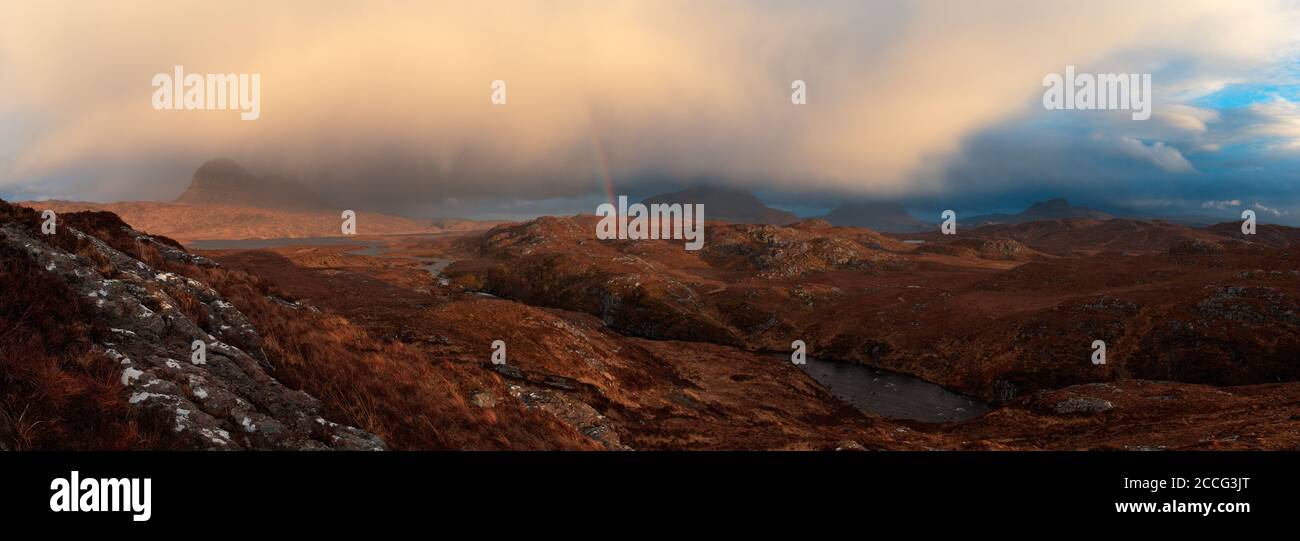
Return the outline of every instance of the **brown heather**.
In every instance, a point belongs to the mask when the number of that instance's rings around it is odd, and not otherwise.
[[[93,339],[103,336],[105,329],[95,322],[91,308],[57,277],[43,271],[22,252],[0,245],[0,446],[15,450],[95,449],[102,450],[153,449],[174,447],[167,420],[136,412],[127,402],[118,367],[102,354],[92,350]],[[0,202],[0,221],[34,225],[40,216],[27,209]]]

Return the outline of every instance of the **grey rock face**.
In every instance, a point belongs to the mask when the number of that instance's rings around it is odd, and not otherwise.
[[[58,275],[95,306],[96,314],[111,329],[111,336],[98,345],[106,356],[121,365],[121,384],[128,388],[130,403],[142,409],[161,410],[175,418],[174,430],[200,449],[315,450],[384,450],[386,445],[374,434],[324,419],[321,402],[306,393],[287,388],[267,373],[271,366],[261,351],[262,339],[243,313],[203,283],[177,274],[161,271],[113,248],[93,236],[72,230],[112,265],[111,279],[100,273],[93,261],[51,245],[12,223],[0,227],[0,241],[24,251],[47,271]],[[126,229],[138,242],[150,244],[169,260],[208,267],[216,263],[159,242],[146,235]],[[181,309],[178,298],[198,301],[189,311],[202,310],[207,320],[202,327]],[[205,356],[195,355],[191,348],[195,341],[202,341]]]
[[[1054,411],[1059,414],[1092,413],[1099,413],[1113,409],[1114,405],[1110,401],[1088,397],[1071,397],[1056,403],[1053,407]]]

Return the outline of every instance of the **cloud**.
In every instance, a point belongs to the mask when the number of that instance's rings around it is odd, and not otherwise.
[[[1274,208],[1269,207],[1257,202],[1252,207],[1256,209],[1265,212],[1270,213],[1276,216],[1283,216],[1289,214],[1289,212]]]
[[[1148,160],[1165,171],[1178,172],[1189,172],[1193,170],[1192,166],[1177,149],[1166,145],[1162,142],[1158,141],[1147,144],[1135,138],[1122,138],[1116,143],[1123,153],[1136,157]]]
[[[1300,105],[1284,98],[1279,97],[1267,102],[1256,104],[1250,107],[1252,113],[1258,117],[1253,132],[1260,135],[1271,137],[1276,139],[1273,147],[1289,150],[1300,150]]]
[[[1238,207],[1242,204],[1240,200],[1235,199],[1233,200],[1215,201],[1213,200],[1202,203],[1201,208],[1207,209],[1211,208],[1215,209],[1224,210],[1230,207]]]
[[[1272,61],[1293,42],[1297,6],[1286,2],[1159,1],[1137,10],[1123,0],[1070,4],[1017,0],[995,2],[831,1],[814,6],[779,2],[602,1],[454,3],[178,2],[161,11],[148,2],[86,2],[71,10],[46,3],[0,0],[0,79],[6,90],[0,117],[16,126],[0,133],[0,191],[31,194],[74,193],[85,199],[161,199],[176,194],[199,162],[217,156],[231,156],[261,171],[289,171],[335,195],[369,206],[409,210],[454,198],[574,199],[601,192],[606,168],[620,190],[641,179],[710,177],[775,190],[868,195],[936,194],[957,186],[949,176],[932,174],[941,163],[960,162],[972,136],[1034,114],[1043,75],[1073,64],[1094,71],[1136,71],[1157,73],[1157,117],[1140,128],[1102,128],[1107,164],[1146,163],[1165,173],[1195,173],[1181,138],[1206,138],[1216,114],[1160,97],[1206,92]],[[261,120],[244,123],[228,112],[169,112],[150,109],[150,78],[178,64],[200,73],[261,73]],[[790,82],[798,78],[808,83],[808,106],[790,105]],[[507,81],[509,104],[489,104],[490,81]],[[984,177],[981,190],[1001,182]]]
[[[1158,111],[1154,113],[1156,119],[1171,128],[1192,133],[1202,134],[1208,131],[1207,124],[1218,120],[1220,114],[1214,110],[1182,104],[1171,104],[1163,107]]]

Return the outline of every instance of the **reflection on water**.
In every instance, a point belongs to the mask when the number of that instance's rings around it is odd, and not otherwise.
[[[835,396],[861,410],[887,418],[906,419],[927,422],[947,422],[964,420],[982,415],[993,409],[990,405],[913,376],[878,369],[858,364],[836,362],[809,358],[801,368]]]

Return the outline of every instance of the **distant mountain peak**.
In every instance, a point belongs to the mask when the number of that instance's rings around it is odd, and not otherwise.
[[[1034,203],[1023,212],[1016,214],[996,214],[984,215],[967,218],[959,218],[960,222],[976,226],[994,224],[1018,224],[1032,221],[1073,219],[1110,220],[1115,217],[1103,211],[1090,208],[1071,205],[1065,197],[1058,197]]]
[[[642,201],[643,204],[660,203],[703,204],[705,209],[705,220],[714,219],[739,223],[772,224],[784,225],[800,221],[799,217],[789,212],[769,207],[747,190],[722,186],[705,184],[690,187],[680,191],[652,196]]]
[[[1071,206],[1067,199],[1063,197],[1060,197],[1038,202],[1031,205],[1027,211],[1044,211],[1059,210],[1071,208]]]
[[[820,218],[836,226],[851,227],[864,227],[879,231],[895,233],[913,233],[929,228],[928,224],[910,215],[902,205],[896,202],[882,201],[847,203],[839,206]]]
[[[279,177],[258,177],[230,158],[217,158],[203,163],[195,172],[188,187],[175,201],[182,204],[242,206],[275,209],[315,209],[328,207],[318,195],[301,184]]]
[[[216,189],[236,187],[243,189],[255,189],[257,181],[256,177],[232,159],[228,158],[218,158],[203,163],[195,172],[192,177],[190,188],[207,188]]]

